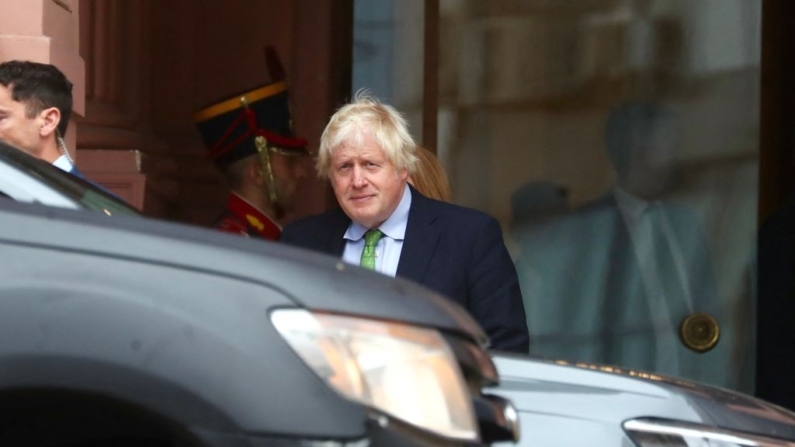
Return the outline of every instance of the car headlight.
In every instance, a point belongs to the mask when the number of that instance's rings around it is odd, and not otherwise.
[[[463,440],[477,440],[479,436],[472,400],[454,355],[438,331],[407,325],[352,317],[308,312],[304,310],[290,309],[273,311],[271,318],[276,328],[307,365],[334,389],[345,397],[442,436]]]
[[[693,446],[726,447],[753,446],[758,447],[795,447],[795,442],[770,438],[695,424],[666,420],[648,418],[626,421],[623,425],[624,429],[638,447],[689,447]]]

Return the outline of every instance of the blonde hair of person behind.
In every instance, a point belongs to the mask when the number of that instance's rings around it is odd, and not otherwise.
[[[429,150],[419,146],[415,150],[420,162],[416,165],[414,173],[410,176],[409,181],[419,193],[427,197],[437,200],[448,202],[451,200],[451,195],[449,183],[445,170],[438,158]]]
[[[407,123],[403,116],[392,106],[382,103],[372,96],[365,90],[358,90],[352,102],[342,107],[332,116],[321,137],[316,169],[320,178],[329,179],[331,167],[331,158],[335,150],[346,141],[358,145],[363,144],[364,136],[368,133],[379,145],[397,170],[407,169],[409,175],[413,172],[418,161],[414,141],[409,132]]]

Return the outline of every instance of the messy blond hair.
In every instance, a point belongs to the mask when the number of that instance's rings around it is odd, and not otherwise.
[[[379,145],[387,157],[398,171],[406,168],[409,173],[413,172],[418,161],[414,141],[409,132],[406,120],[395,108],[387,104],[383,104],[365,90],[358,90],[352,102],[342,107],[332,116],[321,137],[319,151],[316,163],[316,167],[319,177],[328,179],[331,166],[331,158],[335,150],[346,142],[361,145],[366,134],[370,135]]]

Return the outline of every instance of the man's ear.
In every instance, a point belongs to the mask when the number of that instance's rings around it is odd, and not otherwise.
[[[398,169],[396,173],[398,178],[403,181],[407,181],[409,177],[407,168],[400,168],[402,169]]]
[[[56,132],[61,119],[60,111],[55,107],[51,107],[41,111],[39,115],[41,123],[40,134],[42,138],[48,137]]]
[[[246,176],[249,181],[255,184],[260,186],[264,185],[264,176],[260,165],[258,160],[252,160],[252,162],[246,165]]]

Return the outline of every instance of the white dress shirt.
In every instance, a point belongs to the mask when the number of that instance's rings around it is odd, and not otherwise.
[[[392,215],[377,228],[384,234],[376,245],[375,271],[394,277],[396,274],[406,230],[411,202],[411,195],[410,188],[406,184],[401,200]],[[348,264],[359,265],[365,244],[364,233],[369,229],[352,221],[343,237],[347,240],[343,253],[342,260]]]
[[[70,172],[73,170],[73,166],[68,157],[62,154],[52,163],[55,166],[66,172]]]

